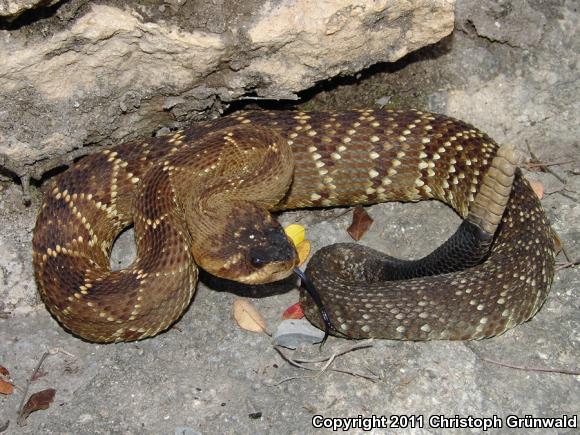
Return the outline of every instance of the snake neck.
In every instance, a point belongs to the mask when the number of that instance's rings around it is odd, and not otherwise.
[[[403,260],[390,257],[390,261],[381,261],[378,270],[370,275],[375,276],[376,281],[388,281],[403,280],[449,273],[460,271],[478,265],[486,259],[492,246],[493,236],[467,220],[464,220],[454,234],[441,246],[422,259],[414,260]]]

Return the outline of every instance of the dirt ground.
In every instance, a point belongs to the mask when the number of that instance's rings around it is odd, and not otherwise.
[[[10,395],[0,395],[0,429],[10,420],[6,433],[104,434],[313,433],[313,417],[382,416],[409,416],[400,430],[384,429],[373,433],[466,433],[466,429],[439,430],[436,415],[499,418],[503,426],[489,433],[508,433],[507,416],[578,417],[580,409],[580,377],[564,372],[580,370],[578,295],[580,276],[578,265],[569,265],[580,257],[579,79],[577,69],[579,47],[577,6],[570,2],[503,2],[522,7],[519,13],[499,10],[497,17],[481,17],[473,2],[458,2],[456,33],[449,38],[391,65],[378,65],[356,77],[338,79],[303,94],[303,108],[377,107],[383,105],[413,106],[453,115],[474,124],[502,143],[512,143],[545,164],[529,166],[527,175],[545,186],[543,204],[569,258],[560,253],[553,288],[541,311],[528,322],[497,338],[471,342],[404,342],[377,340],[365,348],[342,354],[323,372],[323,364],[307,364],[313,371],[292,366],[280,356],[267,335],[243,331],[231,317],[234,293],[212,290],[202,283],[191,306],[174,328],[154,338],[135,343],[100,345],[85,342],[65,332],[48,313],[36,295],[31,263],[31,236],[42,192],[35,188],[31,206],[22,205],[20,186],[4,178],[0,188],[0,293],[11,297],[0,301],[0,364],[9,370],[17,389]],[[435,203],[402,204],[390,203],[367,208],[375,222],[360,242],[400,257],[414,258],[429,252],[454,232],[460,220],[445,206]],[[346,230],[353,212],[338,210],[288,212],[279,217],[283,223],[298,222],[306,226],[314,250],[331,243],[350,240]],[[28,393],[54,387],[57,393],[49,409],[32,413],[23,428],[16,425],[16,416],[27,382],[45,351],[60,350],[45,359]],[[251,299],[274,331],[284,310],[298,300],[296,289],[285,293]],[[129,262],[134,251],[129,230],[116,243],[113,262]],[[331,337],[321,354],[330,356],[355,343]],[[577,429],[525,430],[520,433],[577,433]],[[308,359],[319,354],[317,345],[297,351]],[[541,17],[541,30],[518,21]]]

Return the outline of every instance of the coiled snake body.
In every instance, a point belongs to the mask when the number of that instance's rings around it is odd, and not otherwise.
[[[323,249],[313,257],[307,272],[321,296],[336,330],[352,337],[380,337],[417,340],[482,338],[498,334],[534,315],[546,298],[553,275],[555,239],[537,197],[516,168],[516,153],[499,146],[475,127],[444,116],[418,111],[364,110],[331,113],[279,112],[241,112],[167,136],[128,143],[87,156],[51,182],[37,220],[33,240],[33,261],[40,294],[52,314],[69,330],[85,339],[102,342],[135,340],[158,334],[178,319],[195,293],[198,265],[216,275],[248,283],[270,282],[288,276],[296,263],[295,250],[268,211],[297,208],[368,204],[387,201],[414,201],[433,198],[449,204],[478,231],[494,239],[488,255],[472,267],[420,273],[406,280],[383,281],[384,259],[363,247],[349,245]],[[127,269],[112,271],[109,264],[110,249],[118,233],[132,223],[136,227],[137,257]],[[307,317],[320,326],[318,311],[306,294],[300,295]],[[436,266],[449,261],[436,252],[433,256]]]

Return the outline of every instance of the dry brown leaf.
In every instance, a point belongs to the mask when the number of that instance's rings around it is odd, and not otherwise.
[[[258,332],[267,333],[267,326],[265,321],[256,308],[249,302],[243,299],[235,299],[233,306],[233,316],[238,325],[243,329],[254,332]]]
[[[539,199],[542,199],[545,191],[544,186],[540,181],[530,180],[529,182],[532,189]]]
[[[10,375],[9,371],[3,366],[0,365],[0,375],[7,377],[11,376]]]
[[[31,378],[31,382],[33,382],[47,375],[49,373],[40,367],[33,375]]]
[[[26,420],[31,413],[37,411],[37,410],[48,409],[51,403],[53,402],[56,391],[55,389],[50,388],[38,392],[31,395],[25,405],[20,412],[18,416],[17,422],[19,426],[23,426],[26,424]]]
[[[13,393],[14,389],[13,385],[11,383],[0,379],[0,394],[7,395],[9,395]]]
[[[373,222],[373,220],[362,206],[356,206],[353,213],[352,223],[347,230],[348,234],[356,241],[360,240],[370,227]]]

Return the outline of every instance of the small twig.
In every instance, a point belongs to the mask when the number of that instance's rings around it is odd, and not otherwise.
[[[529,169],[536,168],[540,168],[554,166],[558,166],[572,163],[576,163],[576,161],[574,160],[566,160],[568,161],[552,162],[543,162],[539,161],[533,162],[529,162],[527,165]],[[538,159],[534,157],[537,161]]]
[[[305,365],[301,362],[292,358],[291,356],[287,355],[282,351],[282,347],[275,345],[274,348],[282,358],[292,366],[306,370],[313,371],[318,371],[319,369],[314,367],[310,367]],[[324,361],[325,361],[329,358],[324,357]]]
[[[345,215],[354,210],[354,208],[349,208],[345,210],[335,215],[326,220],[329,222],[337,219]]]
[[[23,407],[28,394],[29,387],[36,375],[40,369],[44,361],[48,356],[53,355],[53,353],[51,353],[52,349],[43,353],[32,374],[28,379],[24,389],[23,395],[18,410],[18,415],[20,416],[22,412]]]
[[[562,263],[556,266],[555,271],[557,272],[562,270],[580,265],[580,259],[577,259],[573,261],[569,261],[565,263]]]
[[[310,371],[316,371],[317,375],[285,378],[275,384],[269,386],[276,386],[288,381],[296,379],[315,378],[319,377],[321,374],[328,370],[341,373],[349,374],[356,377],[360,377],[374,382],[378,381],[380,378],[374,374],[370,375],[363,373],[341,368],[329,368],[339,355],[340,356],[352,351],[365,348],[372,347],[372,339],[358,342],[353,345],[343,346],[329,356],[322,356],[317,358],[309,359],[294,358],[290,355],[286,355],[280,346],[274,346],[274,348],[286,362],[295,367]],[[304,364],[315,363],[321,363],[325,363],[322,368],[314,367],[310,367]]]
[[[541,160],[534,154],[528,143],[527,146],[529,152],[531,156],[536,162],[532,163],[528,163],[528,168],[532,164],[538,165],[539,169],[543,172],[546,172],[551,174],[552,175],[562,183],[566,185],[566,181],[552,170],[551,170],[549,166],[546,166],[546,164],[542,164]]]
[[[560,186],[560,187],[550,191],[545,191],[543,195],[547,196],[555,194],[561,194],[570,197],[570,195],[566,195],[566,194],[562,192],[566,192],[571,194],[575,194],[577,193],[573,190],[567,188],[566,185],[564,185]]]
[[[546,192],[544,196],[549,196],[554,194],[558,194],[574,202],[578,201],[575,197],[565,192],[568,192],[574,194],[576,193],[564,187],[562,187],[558,189],[550,192]]]
[[[292,366],[306,370],[313,371],[317,371],[318,369],[317,368],[309,367],[295,361],[290,357],[284,354],[278,346],[274,346],[275,350],[279,353],[282,358]]]
[[[354,210],[354,208],[348,208],[346,209],[341,211],[325,219],[326,222],[330,222],[335,220],[345,215]],[[302,221],[306,216],[307,215],[303,215],[299,217],[294,221],[298,222]]]
[[[45,360],[48,356],[55,355],[58,353],[62,353],[69,356],[73,357],[75,356],[61,349],[57,348],[53,348],[43,353],[39,361],[32,374],[28,379],[26,384],[24,388],[22,399],[19,406],[17,414],[19,419],[21,417],[23,409],[28,393],[29,388],[31,384],[37,376]]]
[[[580,371],[578,370],[555,369],[549,368],[533,367],[529,367],[504,363],[480,356],[478,357],[482,360],[493,364],[505,367],[520,370],[528,371],[545,372],[556,373],[579,376],[580,375]]]
[[[567,250],[562,243],[560,243],[561,245],[560,249],[563,254],[568,262],[572,262],[572,261],[571,257],[567,251]]]
[[[318,377],[315,375],[307,375],[305,376],[292,376],[284,378],[277,382],[272,384],[266,384],[266,386],[273,387],[281,385],[283,383],[294,380],[307,379],[312,379]]]
[[[348,374],[355,377],[358,377],[369,380],[374,383],[379,381],[380,377],[372,373],[369,375],[362,373],[352,371],[339,368],[332,368],[329,370],[340,373]],[[294,380],[307,379],[315,379],[319,377],[320,373],[315,374],[317,375],[293,376],[284,378],[277,382],[273,384],[267,384],[267,386],[274,387],[286,382]],[[314,370],[315,369],[307,368],[310,370]]]
[[[319,363],[327,361],[333,357],[339,356],[352,351],[365,348],[372,347],[373,339],[365,340],[346,345],[341,347],[330,356],[322,356],[310,359],[300,358],[294,358],[291,360],[301,363]]]
[[[347,374],[351,375],[355,377],[358,377],[369,380],[374,383],[379,381],[380,377],[375,374],[371,372],[371,374],[366,374],[339,368],[332,368],[331,371]]]
[[[333,354],[328,360],[325,365],[321,368],[317,375],[317,377],[318,377],[324,373],[336,359],[336,354]]]

